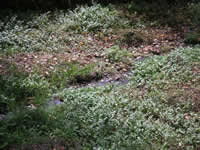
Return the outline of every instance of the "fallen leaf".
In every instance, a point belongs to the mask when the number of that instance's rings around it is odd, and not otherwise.
[[[50,74],[46,71],[45,74],[48,75]]]
[[[192,117],[187,114],[183,117],[187,120],[188,120]]]
[[[80,42],[79,45],[80,46],[84,45],[84,43],[82,42]]]
[[[122,71],[127,72],[127,69],[125,68],[122,69],[124,70]]]
[[[108,41],[108,37],[105,37],[104,40],[106,43]]]

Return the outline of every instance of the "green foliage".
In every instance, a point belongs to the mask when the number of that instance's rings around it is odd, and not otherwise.
[[[187,4],[189,5],[187,9],[188,9],[188,15],[191,20],[193,24],[198,25],[200,24],[200,3],[191,3]]]
[[[13,12],[8,15],[3,10],[1,14],[5,14],[7,16],[0,16],[0,51],[5,53],[10,54],[18,52],[43,51],[59,51],[65,49],[66,43],[63,37],[66,34],[63,34],[63,30],[68,31],[72,31],[78,33],[80,33],[84,31],[89,32],[96,32],[105,29],[105,30],[111,27],[122,26],[126,24],[126,21],[120,19],[117,10],[106,7],[102,7],[100,4],[89,7],[87,6],[83,7],[83,6],[77,8],[72,11],[57,11],[59,10],[44,12],[40,12],[28,11],[27,13],[21,12]]]
[[[84,66],[84,67],[77,63],[70,63],[68,64],[62,64],[56,67],[56,69],[51,73],[49,82],[50,80],[51,85],[55,86],[59,88],[63,88],[68,87],[71,82],[73,84],[78,83],[82,83],[87,82],[93,79],[97,79],[101,77],[101,73],[95,71],[95,64],[91,64]]]
[[[127,10],[132,14],[142,14],[144,19],[147,21],[145,22],[150,24],[149,25],[153,26],[157,25],[156,26],[162,25],[175,26],[185,24],[187,21],[188,23],[188,15],[185,14],[187,7],[188,7],[186,1],[176,1],[158,0],[154,1],[144,0],[140,1],[138,0],[134,0],[128,5]]]
[[[6,113],[15,109],[19,106],[22,105],[33,104],[37,106],[44,104],[47,100],[48,97],[51,92],[56,90],[65,88],[72,84],[88,82],[88,81],[101,78],[101,73],[95,71],[95,67],[94,64],[90,64],[86,66],[83,67],[76,63],[71,63],[73,64],[63,64],[57,67],[54,71],[50,73],[50,77],[46,78],[37,74],[26,74],[20,73],[13,69],[10,70],[10,74],[8,75],[0,75],[0,108],[0,113]]]
[[[185,49],[181,48],[176,51],[173,52],[166,56],[155,56],[152,58],[147,59],[142,62],[137,63],[136,66],[135,70],[133,72],[133,80],[138,82],[136,83],[146,83],[158,80],[162,81],[163,80],[170,80],[174,82],[184,81],[191,80],[193,75],[191,68],[191,63],[194,61],[199,59],[200,48],[193,48],[195,49],[189,48]]]
[[[27,17],[27,15],[23,20],[19,18],[25,15],[22,13],[18,13],[20,14],[10,16],[6,16],[6,20],[5,18],[1,18],[0,23],[0,51],[5,53],[23,51],[34,51],[47,50],[53,48],[52,45],[57,39],[53,39],[51,33],[51,31],[48,31],[47,25],[51,22],[49,19],[49,12],[39,15],[33,12],[32,11],[33,14]],[[51,47],[48,46],[50,45]]]
[[[94,64],[91,64],[83,66],[77,63],[68,64],[64,63],[59,65],[45,77],[35,74],[23,74],[11,69],[7,74],[0,75],[0,115],[5,114],[4,119],[0,118],[0,149],[6,149],[13,146],[20,145],[40,144],[39,140],[42,138],[49,140],[56,138],[64,139],[65,144],[70,143],[78,146],[71,149],[134,149],[138,150],[145,149],[188,149],[195,150],[199,148],[200,142],[200,130],[199,111],[193,109],[196,103],[192,102],[192,95],[196,92],[192,92],[191,97],[185,95],[182,85],[187,84],[194,84],[192,88],[199,90],[199,84],[200,78],[198,72],[194,72],[194,65],[199,66],[200,62],[200,47],[193,48],[181,48],[165,56],[155,56],[148,58],[138,63],[137,61],[129,84],[121,86],[113,84],[101,87],[68,88],[70,84],[74,84],[92,80],[100,77],[101,73],[97,72]],[[9,54],[18,51],[59,50],[71,43],[71,38],[63,40],[63,36],[64,30],[77,32],[77,33],[85,31],[90,32],[100,31],[120,24],[117,12],[113,9],[105,8],[100,5],[95,5],[91,7],[80,7],[70,12],[58,11],[45,13],[41,15],[35,15],[26,20],[20,21],[20,16],[5,17],[8,21],[5,23],[0,21],[0,50]],[[118,46],[114,46],[106,50],[106,57],[111,62],[118,62],[131,63],[131,54],[127,49],[122,49]],[[126,40],[141,42],[147,42],[146,38],[141,37],[132,32],[130,32],[124,36]],[[63,100],[63,103],[54,107],[48,107],[48,99],[54,95],[60,100]],[[34,103],[35,109],[30,109],[25,105]],[[171,89],[173,94],[169,93]]]
[[[167,104],[169,99],[174,100],[166,91],[168,87],[162,88],[160,86],[179,83],[189,82],[200,77],[191,74],[191,68],[194,63],[200,64],[200,50],[197,46],[196,48],[181,48],[173,52],[166,56],[156,56],[145,60],[137,64],[133,73],[131,83],[125,86],[121,86],[110,85],[103,87],[86,87],[77,89],[67,88],[55,94],[56,96],[65,101],[62,105],[51,108],[45,108],[46,111],[42,111],[44,106],[35,110],[16,111],[6,115],[4,119],[0,121],[0,133],[1,139],[4,139],[2,146],[7,147],[14,144],[34,143],[33,140],[38,137],[59,137],[63,138],[70,143],[77,143],[81,149],[134,149],[138,150],[145,149],[189,149],[193,150],[197,149],[200,143],[200,134],[199,129],[200,123],[198,118],[199,114],[193,111],[190,106],[193,105],[189,101],[172,105]],[[142,81],[145,81],[146,85],[141,86]],[[189,115],[189,120],[185,117]],[[74,70],[75,66],[70,69]],[[27,87],[31,87],[28,83]],[[175,97],[181,99],[182,97]],[[72,74],[73,70],[69,73]]]
[[[144,1],[146,0],[140,1],[137,0],[132,2],[128,5],[128,11],[131,12],[148,13],[146,14],[151,13],[152,13],[157,11],[160,15],[162,9],[163,9],[167,10],[169,6],[167,4],[165,1],[156,1],[158,2]],[[164,11],[163,13],[165,13]]]
[[[186,37],[184,41],[184,42],[188,44],[200,44],[200,33],[198,32],[191,32],[193,33],[188,33],[187,32]]]
[[[9,111],[13,110],[18,106],[24,104],[28,104],[32,99],[31,103],[36,104],[40,104],[44,102],[44,101],[47,97],[50,91],[49,90],[49,85],[47,81],[44,78],[37,75],[31,75],[29,76],[25,74],[19,73],[15,70],[11,70],[11,74],[7,75],[0,75],[0,111],[1,109],[0,113],[6,113]]]
[[[143,34],[145,33],[139,32],[127,32],[129,33],[125,33],[123,36],[123,37],[122,41],[128,44],[132,44],[136,46],[142,45],[140,44],[144,42],[150,44],[148,43],[152,43],[152,37],[148,37],[148,35]]]
[[[48,113],[41,109],[33,110],[24,109],[20,109],[8,114],[4,119],[0,121],[0,136],[1,141],[0,139],[1,146],[0,144],[1,149],[5,149],[5,147],[9,147],[19,145],[17,144],[31,143],[34,139],[39,138],[48,134],[54,128],[56,123],[50,118]]]
[[[123,62],[128,64],[129,62],[130,64],[130,59],[132,55],[131,55],[130,51],[129,53],[126,49],[120,49],[120,47],[118,46],[112,46],[112,47],[107,49],[106,52],[106,56],[109,60],[111,62]]]
[[[82,7],[84,6],[79,7],[74,10],[69,12],[69,14],[66,14],[66,16],[63,21],[65,22],[65,29],[68,30],[72,30],[78,32],[84,32],[82,31],[90,32],[94,32],[99,31],[102,29],[107,29],[112,26],[112,27],[122,24],[122,22],[119,18],[116,10],[108,8],[109,7],[103,7],[99,4],[89,7]]]

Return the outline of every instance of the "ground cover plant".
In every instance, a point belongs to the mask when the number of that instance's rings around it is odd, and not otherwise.
[[[19,110],[15,110],[17,115],[9,114],[5,119],[1,121],[1,130],[3,139],[10,139],[7,144],[25,143],[31,145],[36,143],[29,143],[29,141],[34,141],[34,138],[40,138],[44,137],[52,139],[58,137],[66,140],[65,147],[78,147],[81,149],[106,148],[117,149],[125,149],[129,148],[144,149],[150,148],[151,149],[197,149],[199,146],[199,124],[199,107],[198,95],[200,78],[199,77],[199,70],[193,70],[196,65],[200,63],[200,47],[195,48],[182,48],[177,50],[166,56],[156,56],[148,59],[143,62],[138,62],[132,76],[131,82],[125,86],[109,85],[104,87],[94,88],[89,87],[77,89],[65,89],[55,94],[55,96],[64,101],[64,104],[57,106],[53,106],[45,111],[41,111],[40,107],[33,110],[23,110],[26,112],[19,112]],[[185,91],[188,90],[194,91],[193,95]],[[8,132],[9,129],[13,129],[13,131]],[[30,135],[34,135],[29,139]],[[43,145],[45,148],[45,141]],[[170,64],[172,67],[167,66]]]
[[[145,5],[136,1],[126,4],[104,6],[97,4],[90,6],[79,6],[73,10],[30,11],[22,12],[2,11],[0,18],[0,149],[26,149],[56,150],[73,149],[83,150],[98,149],[151,149],[198,150],[200,146],[200,98],[200,45],[193,45],[199,43],[197,26],[198,18],[197,13],[199,5],[186,4],[175,10],[174,7],[166,12],[162,12],[158,9],[152,9],[159,4]],[[162,19],[168,15],[172,18],[163,23]],[[185,17],[194,16],[193,21],[191,17],[189,25]],[[176,15],[172,15],[172,11],[177,11]],[[190,9],[194,7],[194,12]]]

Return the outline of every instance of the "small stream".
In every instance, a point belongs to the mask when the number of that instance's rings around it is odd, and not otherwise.
[[[110,84],[121,85],[125,85],[129,83],[129,80],[132,73],[133,72],[129,71],[121,75],[121,77],[117,79],[113,79],[112,77],[107,77],[100,79],[102,80],[94,81],[94,80],[89,83],[82,84],[77,87],[73,87],[75,88],[92,87],[98,87],[105,86]],[[64,104],[64,101],[62,100],[58,97],[53,97],[49,99],[47,103],[40,107],[44,107],[46,111],[47,108],[55,107],[53,106],[58,106]],[[0,114],[0,121],[6,118],[12,117],[14,114],[13,112],[9,112],[6,114]],[[29,104],[31,105],[25,106],[25,107],[31,110],[37,109],[36,108],[33,104]]]
[[[79,88],[86,87],[94,87],[105,86],[109,84],[113,84],[122,85],[128,84],[131,76],[133,73],[134,69],[133,69],[131,70],[130,70],[124,73],[118,78],[117,79],[113,77],[105,77],[100,80],[96,81],[94,80],[90,82],[88,82],[84,84],[79,84],[81,85],[77,87]],[[149,59],[151,57],[141,57],[133,61],[137,62],[141,62],[145,60],[145,59]],[[77,88],[76,86],[75,88]]]
[[[131,70],[127,72],[120,76],[119,78],[115,79],[111,77],[105,77],[100,80],[96,81],[94,80],[89,83],[88,82],[84,84],[82,84],[77,87],[77,86],[72,88],[76,88],[91,87],[100,87],[105,86],[111,84],[113,84],[121,86],[128,84],[131,76],[132,75],[134,70]],[[43,107],[48,108],[59,105],[64,104],[64,101],[62,100],[58,97],[53,97],[51,98],[50,98],[48,102],[46,102],[48,103],[42,106]],[[6,115],[2,114],[0,114],[0,120],[5,119],[8,115],[8,117],[13,115],[13,113],[12,112],[8,112]],[[134,60],[137,62],[143,61],[148,58],[150,57],[141,57],[141,58]],[[32,104],[31,104],[27,106],[26,107],[31,110],[32,109],[36,109],[36,107]]]
[[[121,77],[117,79],[113,79],[108,77],[106,77],[98,81],[93,81],[89,83],[80,85],[81,86],[79,86],[75,88],[91,87],[101,87],[111,84],[119,85],[121,86],[125,85],[129,83],[130,77],[133,74],[131,73],[133,72],[129,71],[125,73],[121,76]],[[62,100],[59,99],[61,98],[55,97],[53,98],[51,98],[47,105],[47,107],[50,107],[63,104],[65,102]]]
[[[96,81],[94,80],[89,83],[88,82],[84,84],[82,84],[77,87],[72,87],[75,88],[92,87],[98,87],[105,86],[111,84],[113,84],[121,86],[128,84],[131,76],[132,75],[134,70],[129,70],[131,71],[128,71],[119,77],[120,78],[115,79],[111,77],[105,77],[100,80]],[[58,98],[52,98],[47,105],[50,107],[53,106],[63,104],[64,102]],[[142,57],[137,59],[134,61],[139,62],[144,61],[146,59],[152,58],[150,57]]]

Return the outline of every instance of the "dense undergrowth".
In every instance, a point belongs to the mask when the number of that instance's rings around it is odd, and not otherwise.
[[[193,88],[199,91],[199,84],[200,80],[199,76],[199,72],[193,72],[192,67],[200,63],[200,47],[195,48],[181,48],[173,52],[166,56],[155,56],[137,64],[133,73],[132,78],[129,84],[125,86],[109,85],[104,87],[98,88],[65,89],[57,93],[56,96],[64,100],[64,104],[43,110],[43,107],[48,107],[42,105],[33,110],[27,108],[15,109],[13,112],[6,115],[5,119],[1,120],[1,138],[4,146],[29,143],[31,147],[31,142],[38,138],[44,138],[51,139],[58,138],[65,139],[68,144],[67,146],[71,148],[70,142],[80,146],[80,149],[125,149],[129,148],[142,149],[197,149],[200,143],[199,124],[199,109],[195,109],[195,105],[199,105],[199,102],[194,100],[192,95],[188,96],[183,87],[179,87],[176,85],[188,85],[188,89]],[[12,84],[17,84],[13,87],[21,86],[20,80],[15,81],[13,78]],[[30,84],[25,84],[28,92],[33,93],[32,89],[27,87]],[[42,84],[43,89],[48,88],[48,84]],[[173,89],[173,95],[167,93]],[[39,85],[38,88],[42,89]]]
[[[124,6],[128,12],[123,18],[121,12],[117,11],[117,7],[110,5],[106,7],[99,5],[79,7],[72,11],[57,11],[43,13],[33,12],[29,14],[19,13],[14,17],[12,12],[8,17],[1,17],[0,28],[0,130],[0,149],[81,149],[85,150],[96,149],[134,149],[138,150],[147,149],[198,150],[200,146],[200,103],[199,98],[200,94],[200,45],[189,47],[181,47],[164,55],[159,56],[145,55],[140,54],[136,62],[132,53],[137,54],[135,49],[128,47],[119,47],[126,43],[134,43],[138,47],[142,44],[155,44],[154,36],[141,37],[140,32],[134,29],[144,30],[145,35],[145,26],[152,26],[163,24],[162,19],[164,15],[154,22],[149,23],[145,18],[156,15],[153,5],[145,8],[138,4],[132,3]],[[131,65],[132,69],[128,85],[109,84],[101,87],[84,87],[74,89],[72,85],[102,78],[104,66],[115,70],[119,66]],[[24,60],[37,58],[41,55],[33,55],[42,51],[41,58],[41,64],[45,58],[47,68],[43,68],[40,64],[31,71],[25,71],[28,62],[25,61],[25,69],[19,67],[13,62]],[[110,33],[120,28],[125,33],[121,41],[117,39],[120,44],[107,43],[106,48],[97,49],[102,43],[93,47],[92,42],[109,41]],[[67,51],[66,57],[71,57],[75,54],[87,53],[87,56],[83,55],[87,60],[84,65],[78,62],[81,58],[59,61],[64,55]],[[186,35],[186,43],[198,44],[198,35],[194,40]],[[195,11],[185,11],[190,15],[200,11],[196,5],[190,4],[188,8],[195,7]],[[193,30],[199,22],[198,15],[193,21]],[[71,47],[66,46],[77,44],[77,48],[70,52]],[[55,100],[59,100],[59,105],[51,105]],[[18,59],[12,59],[12,57],[23,55]],[[138,17],[136,13],[142,13],[142,18]],[[94,54],[97,62],[92,61]],[[153,13],[146,16],[146,12]],[[103,59],[107,63],[101,64]],[[55,60],[55,65],[50,64]],[[191,34],[199,32],[195,30]],[[128,29],[127,33],[124,28]]]
[[[64,49],[66,44],[69,39],[67,37],[63,37],[63,32],[59,31],[74,31],[75,33],[90,32],[97,32],[103,29],[105,30],[111,27],[117,26],[121,25],[122,26],[126,25],[126,20],[125,22],[121,19],[119,17],[116,10],[112,8],[107,7],[103,7],[99,4],[94,6],[89,7],[83,6],[79,7],[74,10],[70,11],[59,11],[61,10],[54,11],[44,12],[46,13],[31,12],[27,17],[27,13],[18,13],[18,15],[14,15],[12,13],[6,17],[2,16],[0,22],[0,52],[12,53],[22,51],[28,52],[33,51],[60,51]]]

